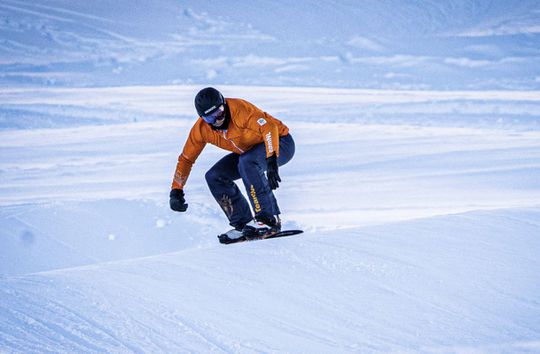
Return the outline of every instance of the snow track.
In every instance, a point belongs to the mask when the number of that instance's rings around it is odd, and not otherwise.
[[[2,102],[52,115],[66,107],[72,119],[64,126],[53,121],[49,129],[4,129],[0,131],[1,171],[0,246],[2,250],[0,289],[0,350],[11,352],[333,352],[486,350],[490,352],[539,350],[540,332],[539,246],[540,138],[534,116],[512,126],[448,122],[435,112],[448,98],[457,99],[474,111],[480,96],[484,105],[527,101],[536,108],[538,93],[469,93],[395,92],[321,89],[224,88],[241,96],[245,95],[286,121],[297,143],[297,156],[280,170],[284,184],[276,193],[284,213],[286,228],[302,227],[308,232],[298,237],[232,246],[220,246],[215,237],[227,224],[208,192],[201,176],[224,153],[208,146],[194,167],[186,193],[190,207],[188,214],[174,214],[167,207],[167,197],[176,157],[191,125],[190,108],[177,103],[176,97],[189,97],[196,87],[177,87],[41,90],[28,101],[28,89],[6,91]],[[405,98],[432,102],[424,108],[429,120],[412,122],[403,116],[374,124],[362,119],[343,122],[327,113],[333,99],[346,97],[338,103],[342,112],[354,112],[357,105],[376,105],[382,111]],[[118,120],[114,112],[151,116],[140,122]],[[87,124],[88,111],[102,117],[100,124]],[[310,111],[293,110],[298,99]],[[38,104],[59,100],[56,107]],[[327,100],[321,104],[319,97],[326,91]],[[179,117],[165,115],[169,108]]]
[[[4,349],[20,352],[73,351],[96,352],[261,352],[312,351],[327,352],[420,350],[424,351],[497,348],[537,350],[540,333],[540,286],[538,280],[540,264],[536,256],[540,250],[540,208],[527,208],[475,212],[348,230],[306,234],[292,238],[256,242],[226,247],[217,244],[204,250],[190,250],[147,258],[0,279],[0,341]]]
[[[476,352],[489,353],[540,352],[540,126],[539,25],[540,2],[536,0],[363,1],[351,0],[258,1],[236,0],[224,6],[202,1],[2,0],[0,12],[0,353],[263,353]],[[296,142],[296,157],[279,171],[283,182],[276,192],[286,229],[302,228],[307,232],[296,237],[225,246],[219,244],[215,236],[228,228],[226,219],[208,191],[203,175],[225,152],[208,146],[194,165],[186,190],[188,213],[173,213],[167,204],[172,175],[181,148],[194,121],[193,96],[205,86],[215,86],[227,96],[244,98],[287,123]]]
[[[0,86],[8,87],[21,84],[95,86],[142,84],[148,85],[213,81],[220,84],[232,83],[248,85],[364,87],[380,88],[457,89],[465,87],[475,90],[495,87],[499,89],[538,89],[538,16],[539,6],[537,1],[506,1],[456,0],[439,3],[428,1],[405,3],[394,0],[359,2],[355,1],[313,0],[292,3],[278,2],[259,3],[255,6],[248,0],[239,0],[224,7],[192,0],[181,1],[155,0],[151,5],[126,1],[94,1],[91,6],[85,1],[50,1],[4,0],[0,5]]]

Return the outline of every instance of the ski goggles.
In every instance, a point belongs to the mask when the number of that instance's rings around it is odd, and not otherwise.
[[[221,120],[225,115],[225,109],[224,105],[220,105],[215,111],[207,115],[203,115],[202,117],[204,121],[210,124],[214,124],[217,120]]]

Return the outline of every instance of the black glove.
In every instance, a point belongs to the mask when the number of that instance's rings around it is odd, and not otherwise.
[[[188,204],[185,203],[184,193],[182,189],[172,189],[170,193],[170,208],[175,211],[180,212],[184,212],[187,210]]]
[[[267,176],[270,188],[273,190],[277,189],[279,186],[278,182],[281,182],[281,179],[278,173],[278,168],[277,157],[275,154],[266,159],[267,163]]]

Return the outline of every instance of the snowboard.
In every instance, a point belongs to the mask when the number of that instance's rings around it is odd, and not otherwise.
[[[275,238],[291,236],[296,235],[303,233],[303,230],[283,230],[276,233],[267,233],[255,235],[245,236],[235,239],[230,239],[226,234],[218,235],[219,242],[223,244],[231,244],[244,242],[248,241],[252,241],[268,239]]]

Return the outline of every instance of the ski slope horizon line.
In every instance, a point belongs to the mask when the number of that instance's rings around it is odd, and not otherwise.
[[[402,99],[411,99],[417,96],[428,99],[445,100],[465,99],[474,100],[507,100],[530,101],[540,101],[540,90],[466,90],[416,89],[352,88],[342,88],[319,86],[283,86],[261,85],[242,85],[209,83],[207,84],[191,84],[181,85],[177,84],[163,85],[122,85],[114,86],[48,87],[38,86],[4,87],[0,93],[0,102],[6,103],[12,95],[33,93],[73,93],[94,91],[96,93],[114,92],[125,93],[139,93],[161,91],[169,93],[178,92],[196,92],[202,88],[210,86],[241,93],[248,91],[262,92],[270,94],[274,94],[287,92],[303,94],[344,94],[348,96],[365,95],[388,97],[390,103]],[[396,93],[402,95],[395,97]]]

